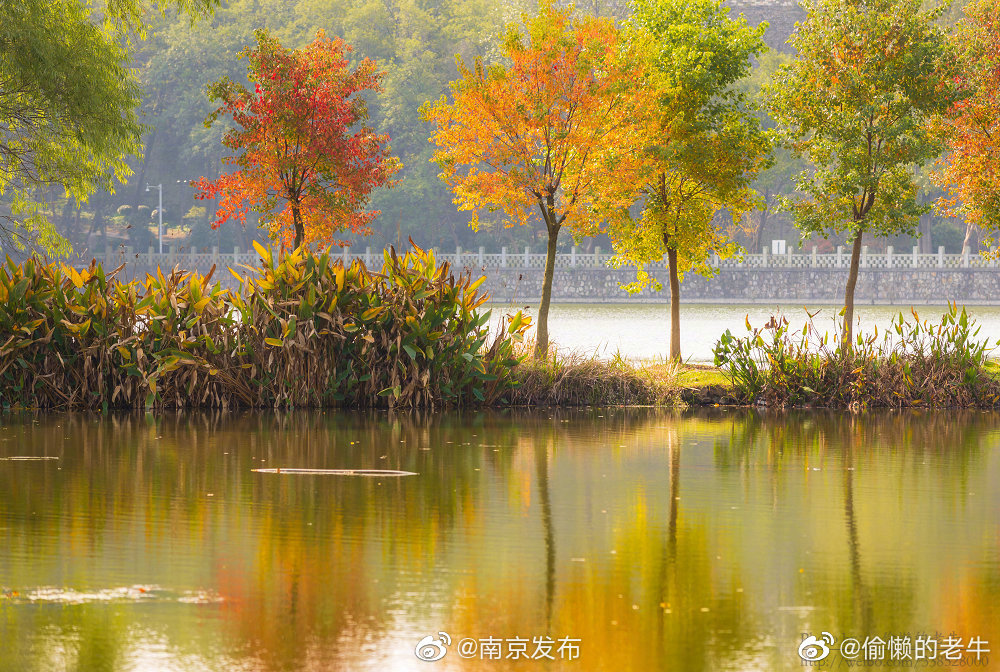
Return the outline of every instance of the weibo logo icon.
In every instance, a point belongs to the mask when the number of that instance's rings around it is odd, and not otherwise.
[[[811,635],[805,638],[798,647],[798,655],[805,661],[813,662],[823,660],[829,655],[831,646],[835,643],[835,639],[832,634],[824,631],[821,638]]]

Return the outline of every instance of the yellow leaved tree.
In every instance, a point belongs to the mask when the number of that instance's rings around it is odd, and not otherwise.
[[[636,0],[628,31],[645,66],[642,86],[644,105],[637,109],[637,126],[646,132],[643,170],[636,173],[636,189],[644,206],[638,219],[624,212],[608,229],[616,254],[611,265],[635,264],[638,278],[625,289],[635,293],[649,286],[660,289],[662,285],[645,270],[667,257],[671,302],[670,360],[680,360],[680,282],[685,272],[693,271],[707,276],[715,272],[709,262],[714,252],[725,258],[739,249],[729,238],[718,216],[726,214],[735,220],[751,207],[756,197],[750,184],[759,171],[770,164],[770,143],[754,114],[753,104],[735,85],[750,72],[750,57],[764,52],[763,27],[750,28],[744,19],[732,20],[719,0]]]

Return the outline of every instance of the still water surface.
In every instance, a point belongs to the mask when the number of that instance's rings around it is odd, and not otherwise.
[[[661,304],[555,304],[550,308],[549,327],[550,338],[562,349],[592,354],[607,360],[619,352],[625,357],[649,359],[666,357],[669,344],[669,306]],[[801,305],[681,304],[682,357],[693,362],[710,363],[713,359],[712,348],[727,328],[736,336],[746,336],[746,319],[755,327],[761,327],[775,314],[785,315],[792,327],[800,329],[807,321],[806,309]],[[859,306],[854,311],[861,331],[868,334],[884,332],[901,311],[908,320],[913,320],[909,306]],[[967,310],[980,327],[980,339],[996,341],[1000,336],[1000,306],[970,306]],[[821,333],[838,333],[833,324],[842,306],[809,306],[809,312],[815,314],[814,323]],[[920,320],[938,324],[947,306],[916,306]],[[493,305],[494,325],[501,315],[512,309],[508,304]],[[526,311],[534,316],[538,305],[533,305]]]
[[[975,636],[1000,651],[1000,417],[981,413],[781,414],[725,410],[680,413],[643,408],[418,416],[377,414],[191,415],[164,416],[0,415],[0,458],[39,456],[59,458],[35,461],[0,459],[0,665],[4,672],[379,670],[802,670],[797,650],[803,632],[853,638],[956,634],[966,644]],[[509,640],[546,636],[579,639],[579,659],[544,662],[460,659],[456,647],[462,638]],[[394,478],[262,474],[253,468],[403,469],[419,475]],[[413,650],[421,637],[447,631],[455,643],[438,663],[417,661]]]

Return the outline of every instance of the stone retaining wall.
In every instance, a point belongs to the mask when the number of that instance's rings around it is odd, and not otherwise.
[[[848,271],[841,269],[725,269],[709,280],[689,273],[681,283],[681,301],[691,303],[779,303],[837,304],[842,302]],[[967,305],[1000,305],[1000,270],[990,269],[871,269],[860,270],[855,298],[856,304],[903,305],[944,304],[948,300]],[[666,302],[670,299],[666,269],[649,272],[664,285],[661,293],[648,290],[632,297],[619,287],[635,278],[633,269],[556,269],[553,283],[553,300],[563,302],[599,303],[634,302]],[[537,302],[541,296],[542,274],[541,269],[489,269],[484,287],[497,302],[521,304]]]
[[[695,274],[688,274],[681,283],[682,303],[732,303],[771,304],[775,303],[838,304],[842,302],[847,275],[847,269],[825,268],[723,268],[716,277],[707,279]],[[978,268],[913,268],[873,269],[860,269],[856,293],[856,304],[901,305],[942,305],[948,300],[967,305],[1000,305],[1000,269]],[[647,290],[638,295],[630,295],[619,287],[635,279],[635,269],[587,268],[564,268],[556,268],[553,285],[553,300],[560,302],[593,303],[667,303],[669,299],[667,271],[663,268],[649,270],[663,285],[662,292]],[[491,293],[495,302],[521,304],[537,303],[541,295],[543,270],[539,268],[487,268],[469,267],[475,278],[485,273],[488,279],[481,288]],[[129,264],[121,277],[126,280],[155,270],[139,264]],[[229,272],[222,268],[216,271],[213,281],[220,281],[224,287],[235,288],[236,284]]]

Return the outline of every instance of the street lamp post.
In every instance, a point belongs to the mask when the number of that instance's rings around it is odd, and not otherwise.
[[[158,204],[158,213],[159,221],[158,230],[159,250],[159,254],[163,254],[163,221],[162,212],[163,208],[162,203],[162,183],[155,186],[158,190],[159,199]],[[146,184],[146,192],[148,192],[152,189],[152,185]]]

